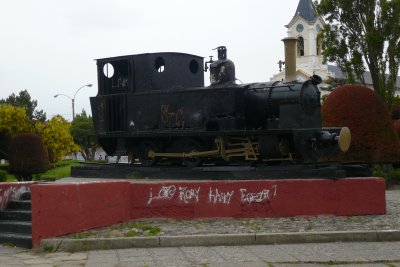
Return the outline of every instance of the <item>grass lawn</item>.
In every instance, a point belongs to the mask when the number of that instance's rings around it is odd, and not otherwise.
[[[33,180],[37,181],[40,180],[53,181],[57,180],[61,178],[68,177],[71,175],[71,167],[80,165],[81,164],[77,161],[65,160],[67,161],[60,161],[56,163],[54,167],[47,171],[43,173],[34,175],[34,176]],[[17,180],[15,176],[10,174],[7,174],[6,179],[7,182],[16,182]]]

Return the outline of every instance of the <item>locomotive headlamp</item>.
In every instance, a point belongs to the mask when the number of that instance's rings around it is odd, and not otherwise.
[[[351,142],[351,133],[349,128],[347,127],[343,127],[340,132],[340,133],[338,137],[338,143],[339,147],[342,152],[346,152],[349,150]]]

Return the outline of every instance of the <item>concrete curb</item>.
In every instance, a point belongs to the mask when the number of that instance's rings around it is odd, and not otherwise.
[[[170,236],[148,237],[118,238],[75,239],[55,238],[45,239],[41,241],[40,248],[45,251],[66,251],[70,252],[94,250],[102,250],[132,248],[157,247],[205,246],[226,246],[281,244],[310,243],[335,242],[368,242],[391,241],[400,241],[400,230],[385,230],[383,231],[342,231],[320,232],[284,233],[266,233],[232,234],[194,235]]]

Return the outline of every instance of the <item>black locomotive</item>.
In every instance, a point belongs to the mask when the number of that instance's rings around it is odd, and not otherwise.
[[[347,128],[321,128],[320,95],[317,85],[320,79],[317,75],[305,82],[285,82],[236,84],[234,63],[226,57],[226,47],[218,47],[218,60],[205,62],[202,57],[181,53],[152,53],[97,59],[98,83],[98,95],[90,98],[95,129],[99,143],[108,155],[123,155],[130,154],[144,165],[149,166],[161,160],[178,161],[188,166],[196,166],[206,161],[226,161],[243,160],[256,162],[292,160],[303,161],[337,154],[340,150],[345,151],[349,148],[350,134]],[[203,70],[210,69],[211,86],[205,87]]]

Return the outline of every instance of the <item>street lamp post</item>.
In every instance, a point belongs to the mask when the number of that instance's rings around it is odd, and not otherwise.
[[[72,103],[72,119],[76,118],[75,117],[75,99],[76,95],[82,88],[87,87],[91,87],[94,85],[92,84],[87,84],[82,86],[75,92],[75,93],[73,97],[71,98],[70,96],[63,94],[58,94],[54,95],[54,98],[57,98],[59,96],[64,96],[70,99]]]

